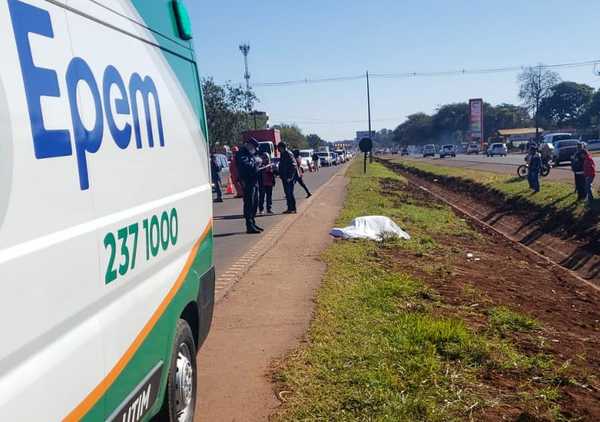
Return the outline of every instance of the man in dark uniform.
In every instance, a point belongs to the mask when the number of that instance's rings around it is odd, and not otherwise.
[[[284,214],[296,214],[296,202],[294,194],[294,185],[298,176],[298,170],[296,161],[291,151],[287,150],[287,146],[284,142],[280,142],[277,147],[280,153],[279,172],[283,184],[287,205],[287,209]]]
[[[247,234],[255,234],[260,233],[264,230],[257,226],[255,219],[257,213],[258,201],[258,195],[259,169],[262,161],[257,157],[258,141],[251,137],[240,149],[236,155],[236,162],[240,181],[243,188],[243,211],[246,222]]]
[[[574,174],[575,184],[575,189],[579,200],[584,200],[587,196],[587,191],[585,182],[584,167],[584,161],[586,154],[583,148],[582,143],[577,143],[577,150],[573,156],[571,162],[571,167]]]

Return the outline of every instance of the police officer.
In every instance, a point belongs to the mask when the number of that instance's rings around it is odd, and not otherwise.
[[[280,142],[277,147],[280,154],[279,170],[279,174],[282,180],[287,204],[287,209],[283,214],[296,214],[296,202],[294,194],[294,185],[298,177],[298,172],[297,163],[291,151],[287,150],[287,146],[284,142]]]
[[[260,233],[264,230],[257,226],[255,219],[257,213],[258,201],[258,195],[259,169],[261,165],[261,160],[256,155],[259,144],[256,139],[251,138],[240,148],[236,155],[236,162],[238,171],[239,179],[242,185],[243,191],[243,211],[246,222],[247,234],[256,234]]]

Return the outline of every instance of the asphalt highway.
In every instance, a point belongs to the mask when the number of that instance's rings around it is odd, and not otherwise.
[[[281,213],[287,209],[281,181],[277,178],[277,183],[273,193],[273,207],[274,215],[257,216],[257,224],[266,230],[262,235],[252,235],[246,234],[245,222],[242,210],[242,200],[229,195],[224,195],[224,203],[214,203],[214,257],[217,274],[224,272],[278,222],[284,217]],[[321,168],[318,173],[305,173],[304,180],[310,191],[314,192],[322,185],[327,182],[341,167],[336,166],[328,168]],[[306,200],[306,195],[303,189],[296,183],[295,196],[299,204]]]

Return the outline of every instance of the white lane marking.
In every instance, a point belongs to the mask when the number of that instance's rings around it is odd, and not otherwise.
[[[46,235],[0,250],[0,264],[13,260],[18,258],[50,247],[74,238],[87,234],[96,230],[174,202],[193,196],[212,188],[208,183],[185,191],[143,204],[129,209],[111,214],[62,230]]]

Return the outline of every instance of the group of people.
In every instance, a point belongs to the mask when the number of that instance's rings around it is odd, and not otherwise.
[[[571,168],[574,174],[575,182],[575,190],[577,194],[578,200],[587,200],[590,204],[593,200],[593,184],[596,174],[596,169],[595,162],[585,143],[579,142],[577,145],[577,150],[573,156],[571,162]],[[528,162],[528,178],[529,186],[535,194],[540,191],[540,175],[544,162],[547,158],[541,153],[536,144],[530,146],[529,155],[525,158]]]
[[[308,199],[312,194],[303,180],[304,172],[301,162],[299,151],[290,151],[284,141],[278,144],[279,161],[276,168],[268,153],[259,151],[259,142],[252,137],[240,147],[233,150],[233,155],[230,167],[230,173],[238,195],[243,199],[243,212],[246,224],[246,230],[248,234],[258,234],[264,230],[256,223],[256,214],[273,214],[273,190],[276,184],[276,175],[281,179],[285,195],[287,208],[283,214],[291,214],[297,212],[294,189],[297,182],[305,191]],[[212,180],[214,185],[217,197],[216,202],[222,202],[222,195],[220,175],[221,168],[213,155],[211,161]]]

